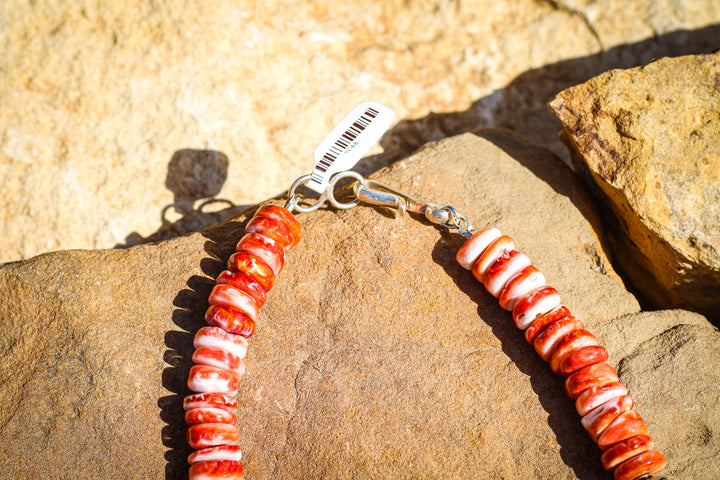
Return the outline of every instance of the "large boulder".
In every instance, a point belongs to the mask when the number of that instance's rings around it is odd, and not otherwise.
[[[0,1],[0,186],[0,263],[25,258],[54,249],[103,248],[155,240],[205,227],[289,188],[290,182],[311,169],[311,152],[338,120],[363,100],[378,100],[394,109],[400,122],[384,142],[361,166],[366,173],[407,155],[427,141],[485,126],[509,126],[546,145],[554,142],[558,126],[544,106],[549,95],[619,63],[641,64],[646,56],[706,48],[719,30],[702,31],[720,22],[717,0],[687,0],[681,5],[635,0],[631,7],[608,0],[568,6],[558,1],[389,2],[385,0],[345,3],[320,0],[182,2],[182,6],[153,0],[101,3],[89,0]],[[190,178],[202,183],[202,188],[181,189],[177,178]],[[510,92],[503,90],[519,76],[540,69]],[[563,61],[572,62],[560,71],[544,72],[541,67]],[[197,167],[211,173],[207,178],[195,178]],[[425,121],[432,111],[446,116]],[[641,43],[631,50],[616,47]]]
[[[573,151],[578,168],[605,202],[612,218],[608,237],[614,258],[638,291],[657,307],[682,307],[705,313],[715,322],[720,322],[720,199],[720,92],[718,85],[720,74],[720,52],[714,54],[659,59],[643,67],[610,71],[560,93],[549,105],[564,123],[563,137]]]
[[[239,422],[247,478],[508,478],[605,479],[597,449],[584,431],[561,382],[527,344],[508,314],[454,258],[461,238],[415,218],[395,218],[388,210],[361,206],[345,211],[326,209],[299,215],[305,238],[290,255],[260,314],[239,396]],[[182,404],[195,331],[202,326],[209,290],[243,230],[248,211],[223,224],[172,240],[120,250],[70,251],[47,254],[1,267],[0,390],[0,468],[8,478],[181,478],[187,469]],[[720,474],[720,461],[710,453],[719,449],[718,414],[704,403],[717,401],[718,333],[700,315],[677,312],[645,315],[616,277],[592,228],[597,218],[583,186],[555,155],[504,130],[484,130],[435,143],[380,172],[373,179],[423,199],[446,202],[469,216],[478,228],[493,224],[512,236],[563,295],[565,302],[609,348],[658,444],[668,454],[670,473],[680,473],[700,454],[706,479]],[[679,441],[692,437],[692,449]]]

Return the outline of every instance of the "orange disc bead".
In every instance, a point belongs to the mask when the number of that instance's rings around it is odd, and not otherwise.
[[[663,469],[666,464],[666,460],[663,454],[658,450],[649,450],[632,457],[621,464],[617,467],[614,473],[614,480],[636,480],[648,475],[656,473]]]
[[[229,333],[237,334],[247,338],[251,336],[254,332],[256,327],[255,321],[246,314],[231,308],[223,307],[215,305],[211,305],[207,310],[205,314],[205,321],[209,324],[220,328]]]
[[[538,354],[546,361],[550,361],[553,352],[558,341],[566,334],[574,330],[580,330],[584,329],[584,324],[572,316],[562,318],[547,326],[535,339],[533,345]]]
[[[560,338],[556,344],[550,360],[550,366],[554,373],[564,376],[568,376],[571,372],[567,372],[562,368],[565,363],[565,359],[574,352],[587,346],[597,345],[597,338],[585,329],[579,329],[571,331]]]
[[[208,300],[210,305],[215,305],[227,308],[231,308],[242,312],[254,319],[257,317],[258,307],[252,296],[249,294],[228,284],[216,284],[210,293]]]
[[[239,440],[239,430],[234,424],[222,423],[199,423],[189,427],[187,433],[187,441],[190,446],[195,449],[223,445],[227,445],[235,443]]]
[[[525,338],[529,344],[533,345],[534,341],[538,334],[542,332],[547,326],[562,318],[570,316],[571,314],[570,310],[564,305],[560,305],[549,312],[536,319],[525,331]]]
[[[302,237],[302,229],[300,224],[292,213],[288,210],[282,207],[271,205],[264,205],[257,210],[254,217],[265,217],[283,222],[285,226],[287,226],[293,238],[293,242],[285,249],[288,251],[295,247],[300,241]]]
[[[621,414],[631,410],[634,406],[634,402],[630,396],[622,395],[611,399],[598,406],[582,417],[581,422],[593,441],[597,442],[600,436],[615,419]]]
[[[637,435],[621,441],[610,447],[602,454],[601,459],[603,466],[606,470],[611,470],[626,460],[638,454],[653,448],[654,443],[651,437],[647,435]]]
[[[598,445],[601,450],[605,450],[611,446],[625,439],[638,435],[643,435],[647,433],[648,429],[647,425],[640,415],[634,410],[630,410],[622,413],[602,432],[597,441]]]
[[[216,284],[227,284],[250,295],[254,300],[257,306],[258,307],[262,307],[266,300],[266,293],[263,287],[255,278],[248,274],[243,272],[232,272],[228,270],[225,270],[220,273],[216,280]]]
[[[275,273],[262,258],[252,254],[244,252],[236,252],[228,259],[228,269],[233,272],[240,272],[248,274],[258,281],[266,292],[272,288],[275,278]]]
[[[245,233],[256,233],[264,235],[274,241],[286,251],[292,248],[290,245],[296,243],[289,228],[282,222],[276,219],[260,216],[254,216],[248,223],[245,228]]]
[[[245,363],[240,357],[234,354],[217,347],[202,346],[196,349],[192,356],[192,361],[197,364],[213,366],[228,371],[236,377],[242,376],[245,372]]]
[[[236,415],[225,410],[217,408],[197,408],[186,411],[185,415],[185,420],[188,425],[193,425],[203,423],[225,423],[234,425],[237,421]]]
[[[606,363],[596,363],[585,367],[571,374],[567,379],[565,383],[566,392],[569,398],[575,400],[585,390],[592,387],[605,385],[606,384],[619,381],[618,375],[615,369]]]
[[[218,393],[199,393],[186,396],[183,401],[183,407],[185,411],[198,408],[217,408],[225,410],[229,413],[234,414],[238,406],[237,401],[222,394]]]
[[[225,460],[219,461],[205,461],[192,464],[189,470],[189,480],[244,480],[243,464],[239,461]]]
[[[590,365],[607,361],[609,357],[609,353],[605,347],[598,345],[589,345],[576,350],[564,358],[559,367],[560,375],[568,375]]]
[[[268,237],[257,233],[248,233],[242,237],[236,246],[236,252],[243,252],[252,254],[261,258],[272,270],[274,275],[278,275],[284,266],[285,251],[283,247]]]

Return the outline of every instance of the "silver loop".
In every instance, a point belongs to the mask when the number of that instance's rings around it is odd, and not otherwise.
[[[466,238],[470,238],[474,235],[475,231],[473,226],[467,216],[463,214],[458,214],[452,221],[453,226]],[[464,229],[461,225],[462,221],[465,224]]]
[[[451,228],[456,225],[455,224],[455,220],[460,216],[453,206],[446,205],[441,209],[449,213],[447,222],[443,224],[446,227]]]
[[[300,199],[297,195],[293,195],[289,197],[284,206],[284,208],[291,212],[296,208]]]
[[[293,198],[297,198],[293,205],[294,209],[300,212],[304,213],[311,212],[318,209],[326,201],[327,192],[323,192],[318,199],[316,203],[310,206],[306,207],[299,205],[299,197],[295,196],[295,191],[298,187],[306,184],[310,180],[311,176],[310,174],[299,177],[293,184],[290,189],[288,194],[289,198],[288,203],[291,203]]]
[[[348,177],[356,178],[360,183],[364,182],[364,178],[358,173],[354,171],[345,171],[337,174],[333,177],[325,192],[329,201],[335,208],[342,209],[348,209],[357,205],[360,201],[356,192],[356,197],[353,201],[346,203],[341,203],[335,198],[334,193],[335,186],[339,180]]]

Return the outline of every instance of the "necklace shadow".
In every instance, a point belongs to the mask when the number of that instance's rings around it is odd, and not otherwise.
[[[548,415],[547,422],[553,433],[560,448],[560,454],[564,463],[571,468],[578,479],[585,480],[606,480],[609,474],[601,468],[599,460],[601,452],[584,430],[575,411],[575,403],[565,395],[563,379],[555,375],[524,338],[523,332],[516,327],[509,312],[501,308],[494,297],[490,295],[468,270],[463,269],[455,260],[455,252],[466,240],[461,235],[448,232],[440,227],[442,238],[435,245],[431,253],[433,261],[440,266],[453,281],[458,289],[470,298],[477,306],[477,314],[480,320],[490,327],[494,336],[500,341],[502,351],[521,373],[527,376],[539,403]]]
[[[203,246],[208,256],[200,261],[200,269],[204,275],[195,275],[189,278],[184,289],[179,292],[173,301],[172,321],[178,329],[166,332],[164,340],[167,348],[164,354],[164,360],[168,366],[162,372],[162,384],[165,389],[173,394],[159,398],[160,417],[166,424],[161,433],[163,445],[168,449],[165,454],[166,465],[165,472],[165,480],[187,479],[189,466],[186,459],[193,450],[186,442],[187,427],[184,419],[183,398],[193,393],[187,387],[186,382],[192,362],[192,355],[194,351],[193,338],[200,328],[207,325],[204,319],[204,313],[208,305],[207,300],[214,283],[214,278],[226,267],[222,258],[227,258],[231,252],[239,232],[243,232],[245,221],[237,221],[238,217],[234,217],[202,233],[208,240]]]

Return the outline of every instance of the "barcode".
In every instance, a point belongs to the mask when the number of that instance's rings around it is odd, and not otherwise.
[[[315,168],[311,176],[311,180],[322,184],[324,174],[332,165],[337,159],[351,144],[361,132],[367,128],[380,112],[372,108],[368,108],[334,143],[316,164]]]

